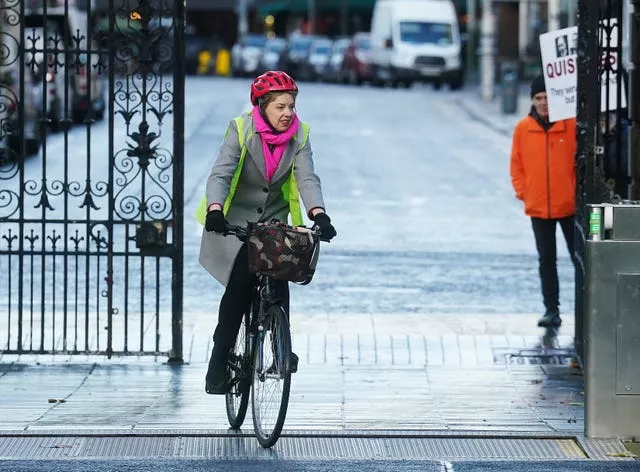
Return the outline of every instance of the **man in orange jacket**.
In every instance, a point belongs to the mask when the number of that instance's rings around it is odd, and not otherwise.
[[[538,322],[539,327],[558,327],[561,323],[559,308],[559,286],[557,269],[556,232],[556,223],[560,224],[572,261],[574,249],[575,179],[576,122],[574,118],[549,123],[547,95],[543,76],[538,76],[531,82],[531,93],[532,105],[530,113],[517,124],[513,136],[510,166],[511,181],[517,198],[523,201],[525,213],[531,218],[533,231],[539,258],[539,270],[545,313]]]

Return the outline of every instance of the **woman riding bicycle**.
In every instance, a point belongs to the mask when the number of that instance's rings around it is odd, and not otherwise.
[[[330,239],[337,234],[326,212],[319,177],[315,174],[307,125],[299,120],[295,112],[295,104],[298,88],[294,80],[282,71],[269,71],[257,77],[251,85],[250,98],[253,109],[248,113],[231,121],[218,156],[208,178],[206,189],[206,221],[201,243],[200,262],[207,271],[226,288],[220,302],[218,323],[213,336],[214,345],[206,376],[205,391],[211,394],[224,394],[226,387],[225,368],[229,351],[234,345],[244,313],[248,312],[256,275],[249,273],[247,245],[234,238],[224,236],[228,224],[243,225],[247,223],[278,220],[286,223],[290,213],[295,226],[303,224],[298,195],[302,198],[307,214],[321,230],[323,238]],[[287,280],[278,280],[276,289],[288,314],[289,311],[289,289]],[[297,356],[292,353],[291,372],[297,370]]]

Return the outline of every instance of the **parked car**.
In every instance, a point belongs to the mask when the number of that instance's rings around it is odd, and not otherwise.
[[[231,54],[232,76],[255,76],[258,70],[260,57],[267,41],[267,36],[260,34],[249,34],[240,38],[239,41],[232,46]]]
[[[289,38],[286,48],[281,52],[278,69],[283,70],[297,80],[308,77],[308,58],[311,45],[315,37],[304,35],[294,35]]]
[[[264,47],[259,61],[258,72],[261,73],[271,70],[277,69],[281,54],[285,49],[287,45],[286,39],[274,37],[267,40]]]
[[[49,7],[47,11],[46,20],[42,9],[31,9],[24,17],[27,37],[32,36],[36,49],[46,49],[49,56],[46,61],[47,67],[43,71],[47,85],[47,116],[52,119],[52,127],[57,127],[64,113],[64,103],[68,103],[69,111],[73,120],[78,122],[88,118],[99,120],[103,119],[106,107],[105,95],[106,91],[104,70],[100,71],[97,66],[100,59],[98,54],[66,52],[53,52],[57,49],[64,47],[70,52],[74,49],[99,51],[94,39],[88,39],[88,24],[85,12],[75,8]],[[68,38],[66,46],[53,44],[49,41],[45,44],[44,37]],[[34,59],[42,65],[44,58],[36,53]]]
[[[371,80],[371,39],[369,33],[356,33],[351,43],[344,53],[344,58],[342,66],[341,77],[342,81],[354,85],[359,85],[366,81]]]
[[[49,64],[53,64],[55,60],[55,55],[51,53],[47,54],[46,60],[43,52],[37,52],[33,54],[27,51],[25,54],[25,63],[30,65],[31,75],[35,83],[34,85],[41,87],[45,94],[46,100],[44,107],[46,111],[46,116],[49,120],[50,124],[50,130],[54,132],[59,131],[61,121],[64,117],[64,111],[62,101],[57,89],[57,86],[54,80],[54,74],[49,73],[45,63]],[[25,28],[25,41],[27,45],[33,44],[34,48],[43,51],[44,47],[45,28],[40,27],[34,28]],[[55,49],[55,44],[52,39],[53,35],[50,33],[57,31],[54,23],[49,22],[47,29],[49,40],[46,48],[51,51]]]
[[[42,141],[41,119],[43,114],[42,107],[42,88],[37,79],[38,72],[25,65],[24,78],[23,122],[20,121],[20,97],[19,90],[20,84],[19,65],[15,62],[9,65],[0,67],[0,96],[4,97],[5,102],[0,108],[0,122],[2,126],[0,133],[0,161],[9,160],[17,160],[21,155],[22,141],[24,137],[24,156],[35,155],[39,153]]]
[[[341,74],[343,65],[344,53],[346,49],[351,43],[351,38],[339,38],[334,41],[333,46],[327,66],[325,68],[323,79],[329,82],[337,82],[341,80]]]
[[[323,77],[331,56],[333,45],[332,40],[320,37],[313,40],[309,48],[308,67],[309,74],[308,79],[313,80],[318,80]]]

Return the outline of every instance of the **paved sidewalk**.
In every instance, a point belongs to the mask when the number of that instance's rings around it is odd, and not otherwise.
[[[560,334],[541,337],[533,316],[513,315],[386,315],[306,315],[293,321],[293,345],[301,360],[299,373],[295,374],[286,428],[294,430],[410,429],[450,431],[485,431],[581,434],[583,427],[582,376],[569,366],[573,330],[569,319]],[[40,431],[52,429],[225,429],[226,419],[222,397],[205,395],[203,385],[210,346],[211,319],[206,315],[188,318],[193,321],[186,328],[185,366],[166,366],[165,359],[40,356],[2,356],[0,360],[0,429],[7,431]]]
[[[395,457],[414,453],[421,457],[474,458],[569,459],[615,459],[626,454],[620,441],[591,441],[584,437],[583,380],[580,372],[570,366],[573,329],[570,318],[558,334],[535,328],[536,315],[320,315],[301,315],[293,324],[293,345],[301,360],[299,370],[294,376],[282,447],[295,456],[313,457],[326,447],[339,456],[366,455],[371,441],[394,441]],[[232,457],[261,457],[262,452],[252,436],[250,416],[242,431],[229,431],[223,397],[204,394],[204,376],[207,364],[211,326],[210,315],[190,316],[185,329],[185,365],[168,365],[165,358],[118,358],[46,356],[1,356],[0,361],[0,438],[0,458],[41,458],[66,452],[49,450],[74,438],[90,438],[73,444],[72,456],[95,454],[95,447],[113,456],[148,455],[166,443],[182,454],[204,454],[217,438],[221,442],[211,454]],[[228,435],[239,439],[241,444],[223,442]],[[354,447],[354,438],[362,438],[361,450]],[[173,444],[182,438],[190,444]],[[117,441],[127,435],[127,442]]]
[[[480,89],[476,87],[470,87],[459,92],[454,99],[459,106],[468,113],[471,118],[480,122],[500,133],[506,136],[511,137],[516,124],[521,119],[528,114],[531,106],[531,100],[528,94],[528,86],[522,85],[520,88],[520,93],[518,100],[517,112],[513,114],[504,114],[502,111],[502,101],[499,87],[496,88],[496,95],[492,101],[488,102],[483,100]]]

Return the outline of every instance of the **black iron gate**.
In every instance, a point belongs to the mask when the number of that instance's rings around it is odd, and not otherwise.
[[[590,203],[612,203],[640,199],[640,170],[637,166],[640,155],[638,132],[640,124],[640,77],[638,68],[640,64],[640,0],[580,0],[578,4],[578,117],[577,196],[578,212],[576,220],[576,257],[578,262],[576,270],[576,346],[579,357],[583,358],[583,340],[584,250],[588,233],[589,217],[586,205]],[[631,14],[634,3],[636,12]]]
[[[0,353],[161,354],[179,363],[182,359],[184,55],[183,51],[184,1],[169,0],[0,0],[0,314]]]

